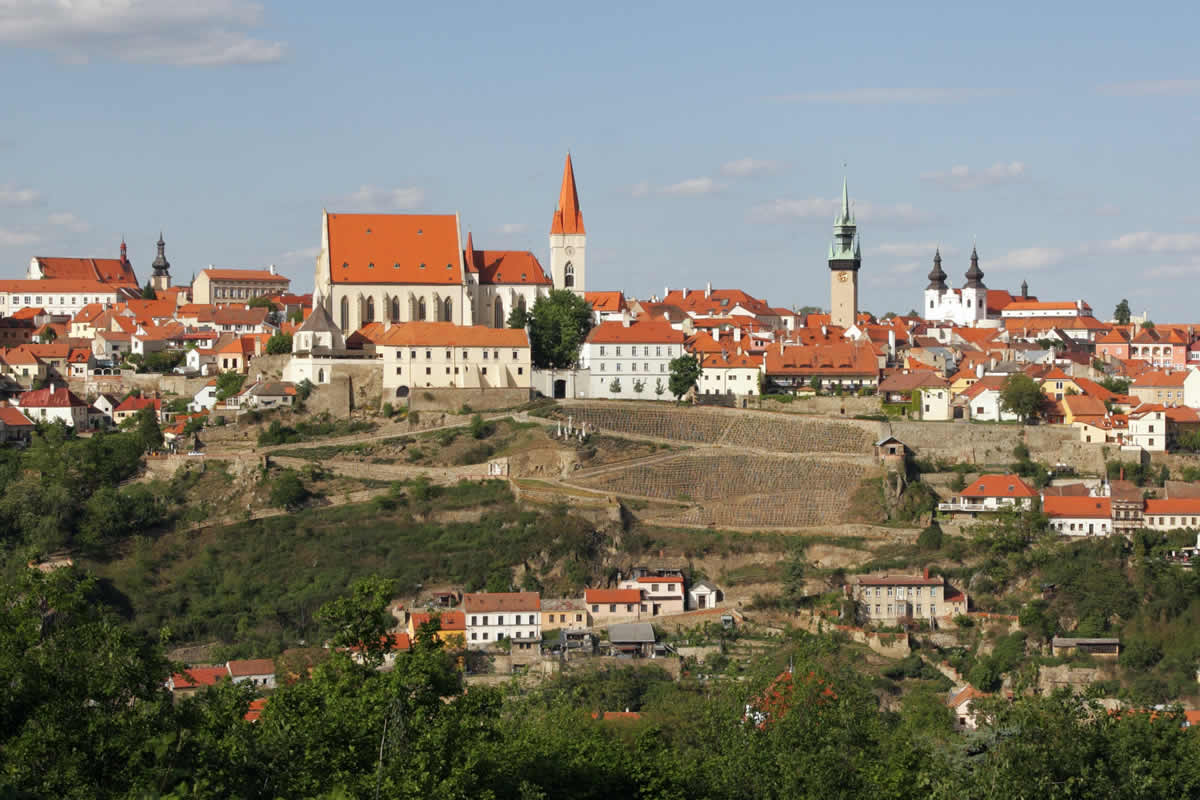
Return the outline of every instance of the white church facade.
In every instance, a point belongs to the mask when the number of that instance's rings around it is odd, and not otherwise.
[[[965,285],[960,289],[950,289],[946,283],[947,275],[943,270],[939,247],[935,252],[932,269],[928,276],[929,282],[924,292],[923,316],[930,323],[938,322],[961,327],[1000,327],[1002,323],[997,315],[989,315],[988,302],[988,290],[983,281],[983,273],[979,266],[978,254],[973,246]]]

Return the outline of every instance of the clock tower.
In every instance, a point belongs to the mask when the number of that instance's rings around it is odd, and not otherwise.
[[[571,157],[567,154],[558,205],[554,213],[549,239],[551,276],[554,288],[569,290],[581,296],[585,293],[586,283],[586,233],[580,210]]]
[[[831,324],[845,328],[852,326],[856,321],[858,309],[858,272],[861,265],[861,249],[854,218],[850,208],[847,185],[844,178],[841,211],[835,219],[833,231],[834,239],[829,248],[828,265],[831,272]]]

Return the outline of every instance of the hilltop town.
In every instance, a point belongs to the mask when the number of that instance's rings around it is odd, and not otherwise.
[[[455,214],[321,213],[313,292],[300,295],[277,269],[203,268],[187,286],[174,282],[162,235],[144,285],[121,242],[118,258],[32,256],[24,279],[0,280],[0,427],[10,545],[40,575],[84,569],[98,576],[136,629],[162,635],[174,662],[164,686],[178,702],[225,683],[248,690],[244,719],[259,721],[277,692],[337,657],[390,674],[431,645],[457,654],[456,673],[472,685],[539,685],[652,663],[690,691],[744,680],[765,655],[793,693],[796,635],[820,637],[865,675],[882,708],[896,710],[932,693],[947,725],[966,737],[993,722],[1005,704],[1066,689],[1098,698],[1111,713],[1176,701],[1197,709],[1200,647],[1181,634],[1194,607],[1192,563],[1200,538],[1200,332],[1189,323],[1135,319],[1124,302],[1105,320],[1084,300],[989,288],[975,247],[957,289],[936,249],[918,310],[876,317],[858,306],[864,254],[846,184],[823,268],[811,270],[813,299],[828,292],[828,310],[783,308],[738,288],[668,288],[638,299],[588,273],[587,236],[572,160],[568,155],[550,228],[548,269],[533,252],[480,249]],[[372,625],[339,629],[337,596],[373,601]],[[787,713],[759,697],[746,704],[745,719],[762,729]],[[638,720],[641,699],[593,709],[601,720]]]

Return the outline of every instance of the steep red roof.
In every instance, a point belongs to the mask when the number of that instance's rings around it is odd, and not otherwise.
[[[152,408],[158,413],[161,409],[161,399],[155,398],[145,398],[130,396],[123,401],[114,409],[114,413],[122,412],[137,412],[147,408]]]
[[[1190,372],[1186,370],[1176,371],[1151,371],[1138,376],[1133,382],[1132,386],[1136,388],[1182,388]]]
[[[458,220],[456,215],[374,214],[329,213],[328,218],[331,279],[333,283],[350,283],[462,285],[462,251],[459,246]]]
[[[23,393],[20,397],[18,405],[22,408],[53,408],[82,407],[86,408],[88,404],[66,388],[61,386],[48,387]]]
[[[691,314],[712,316],[717,315],[725,316],[737,305],[756,315],[774,316],[773,311],[767,303],[741,290],[733,289],[693,290],[677,290],[669,291],[660,301],[666,304],[674,305]]]
[[[572,162],[569,152],[566,157],[559,201],[552,220],[551,234],[586,234],[580,209]]]
[[[1062,403],[1075,417],[1081,416],[1102,416],[1108,412],[1104,403],[1100,398],[1087,395],[1070,395],[1063,398]]]
[[[53,280],[82,281],[94,281],[137,289],[138,283],[130,262],[119,259],[110,259],[46,257],[36,257],[44,279]]]
[[[180,673],[174,673],[171,677],[172,683],[175,689],[196,688],[215,685],[218,681],[229,677],[225,666],[192,666]]]
[[[464,260],[470,271],[478,273],[480,284],[513,284],[552,285],[534,254],[528,251],[474,250],[464,252]]]
[[[878,361],[874,351],[869,345],[841,342],[836,344],[803,346],[790,345],[786,346],[774,345],[765,354],[765,371],[770,375],[850,375],[877,376],[879,372]]]
[[[234,677],[239,677],[275,674],[275,665],[272,659],[250,659],[244,660],[228,661],[227,666],[229,674]]]
[[[439,613],[439,630],[446,632],[464,631],[466,625],[464,612],[460,610],[447,610]],[[419,630],[420,626],[432,620],[434,614],[423,612],[412,612],[411,617],[413,631]]]
[[[34,427],[35,423],[26,416],[17,408],[6,405],[0,406],[0,423],[9,428],[17,428]]]
[[[622,311],[628,308],[622,291],[603,291],[601,292],[585,292],[585,299],[595,311],[615,313]]]
[[[1176,498],[1172,499],[1146,499],[1144,511],[1145,515],[1200,515],[1200,498]]]

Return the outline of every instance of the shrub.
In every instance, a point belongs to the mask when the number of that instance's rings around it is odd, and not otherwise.
[[[299,475],[295,470],[287,469],[280,473],[273,483],[270,493],[270,501],[273,506],[293,510],[300,507],[310,496]]]
[[[475,414],[472,419],[469,428],[472,437],[476,439],[484,439],[489,437],[495,430],[495,426],[489,422],[485,422],[480,414]]]
[[[918,538],[917,543],[919,550],[930,552],[940,550],[943,544],[944,534],[938,523],[933,522],[922,531]]]

